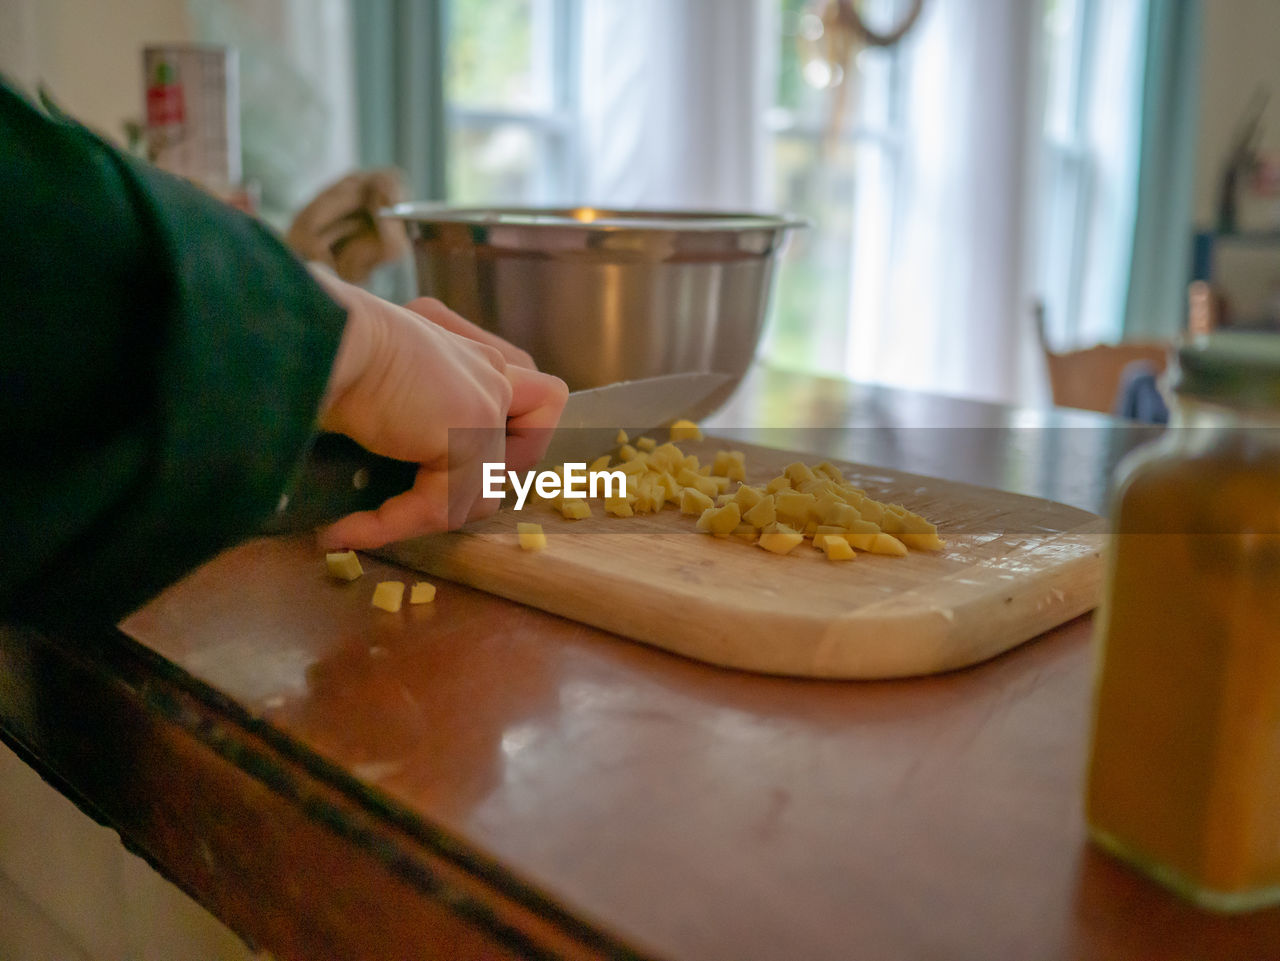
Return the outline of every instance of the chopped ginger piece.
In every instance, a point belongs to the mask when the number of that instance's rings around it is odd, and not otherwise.
[[[680,494],[679,505],[682,513],[694,515],[698,515],[714,507],[714,503],[709,495],[692,487],[685,487]]]
[[[604,470],[609,467],[612,459],[610,454],[604,454],[594,460],[588,465],[587,470],[588,474]]]
[[[430,603],[434,601],[437,589],[435,585],[428,582],[416,582],[411,586],[409,601],[410,605],[417,604]]]
[[[628,444],[629,436],[625,430],[621,429],[620,428],[615,438],[615,444],[619,446]]]
[[[871,553],[892,556],[906,556],[908,552],[906,545],[893,535],[881,532],[872,534],[846,534],[846,540],[854,547]]]
[[[527,551],[535,551],[545,549],[547,545],[546,536],[540,524],[524,522],[517,522],[518,541],[521,548]]]
[[[398,581],[385,581],[377,584],[374,590],[371,602],[372,606],[392,613],[400,611],[405,590],[405,583]]]
[[[591,516],[592,512],[589,503],[584,499],[564,499],[560,504],[560,511],[563,517],[574,520],[582,519]]]
[[[646,452],[652,452],[656,447],[656,442],[654,438],[643,436],[635,440],[635,445],[638,450]]]
[[[745,454],[739,451],[720,450],[714,456],[712,471],[713,474],[740,480],[745,476],[744,468],[745,462]]]
[[[773,497],[763,497],[743,513],[743,519],[758,528],[762,528],[777,521],[775,501]]]
[[[802,534],[794,531],[780,529],[762,533],[756,543],[762,548],[776,554],[786,554],[803,542],[804,538]]]
[[[902,532],[892,536],[894,536],[909,548],[915,550],[937,551],[945,548],[946,542],[933,533]]]
[[[362,576],[363,572],[359,559],[353,550],[339,552],[331,552],[326,554],[326,567],[329,574],[336,578],[349,581],[354,580]]]
[[[670,430],[670,440],[674,442],[680,440],[701,440],[703,436],[701,431],[697,424],[687,419],[681,419],[672,424]]]
[[[735,531],[741,520],[740,507],[735,501],[724,506],[713,510],[708,525],[711,533],[722,536],[727,536]]]
[[[844,538],[832,535],[822,535],[814,539],[821,542],[821,546],[825,553],[828,560],[836,561],[851,560],[857,557],[852,547]]]
[[[635,512],[631,504],[624,497],[610,497],[605,499],[604,505],[606,513],[621,517],[629,517],[633,516]]]

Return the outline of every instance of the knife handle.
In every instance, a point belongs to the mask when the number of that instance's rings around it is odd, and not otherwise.
[[[386,500],[412,488],[419,464],[399,460],[372,453],[345,435],[325,432],[317,435],[291,491],[282,499],[277,511],[262,528],[267,533],[291,532],[316,528],[353,512],[376,509]]]

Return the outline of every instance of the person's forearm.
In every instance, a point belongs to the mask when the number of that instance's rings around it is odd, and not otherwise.
[[[0,616],[45,622],[114,619],[211,553],[249,532],[275,507],[307,446],[346,316],[267,229],[187,184],[119,155],[83,129],[47,118],[6,89],[0,89],[0,223],[5,269],[0,272],[4,335],[0,340],[0,503],[0,539]]]

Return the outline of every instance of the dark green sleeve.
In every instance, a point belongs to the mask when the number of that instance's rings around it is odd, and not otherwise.
[[[346,315],[265,227],[183,182],[122,155],[76,124],[48,117],[0,83],[0,620],[21,620],[45,626],[110,623],[214,552],[250,532],[273,511],[305,451]]]

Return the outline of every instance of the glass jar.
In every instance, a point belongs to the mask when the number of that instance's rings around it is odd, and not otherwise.
[[[1117,471],[1106,587],[1097,618],[1098,662],[1086,807],[1090,837],[1102,847],[1204,907],[1237,912],[1280,901],[1280,334],[1219,333],[1195,340],[1178,351],[1170,426],[1159,441],[1127,457]]]

